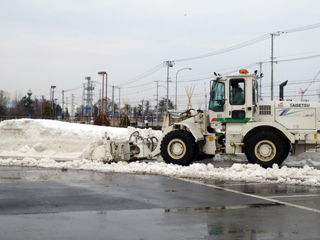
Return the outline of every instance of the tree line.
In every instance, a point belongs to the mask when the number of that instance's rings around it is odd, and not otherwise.
[[[37,98],[32,99],[28,96],[22,96],[22,94],[15,93],[11,100],[9,92],[4,90],[0,90],[0,116],[24,116],[33,115],[40,116],[55,117],[59,116],[62,118],[67,118],[71,115],[70,110],[66,108],[63,112],[61,105],[57,104],[52,105],[51,102],[43,97],[39,99]],[[142,99],[139,104],[133,106],[127,103],[127,107],[124,106],[119,109],[119,105],[113,102],[108,98],[108,104],[106,108],[108,116],[112,116],[116,117],[125,114],[129,114],[132,118],[143,117],[149,117],[156,113],[161,116],[165,113],[167,103],[166,98],[163,98],[159,101],[158,106],[151,107],[150,101]],[[97,117],[101,109],[100,99],[92,106],[92,117]],[[75,109],[75,117],[78,118],[86,116],[86,111],[85,106],[80,106]],[[173,103],[171,99],[168,99],[168,110],[174,109]]]

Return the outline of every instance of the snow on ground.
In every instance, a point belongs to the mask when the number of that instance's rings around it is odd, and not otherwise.
[[[100,126],[79,124],[48,120],[18,119],[20,120],[9,120],[0,122],[0,156],[28,157],[41,158],[50,157],[56,159],[82,159],[83,151],[88,144],[95,141],[100,142],[106,131],[110,139],[128,139],[131,134],[135,131],[138,131],[142,137],[155,136],[160,139],[161,131],[152,131],[152,129],[136,129],[131,127],[127,128],[104,127]]]
[[[276,164],[272,168],[264,169],[257,165],[249,164],[244,156],[231,157],[218,155],[208,163],[195,163],[187,167],[169,164],[165,164],[162,160],[148,162],[144,161],[130,162],[131,163],[123,162],[107,164],[92,162],[83,158],[83,151],[89,143],[96,141],[100,141],[106,131],[111,139],[128,139],[131,134],[135,131],[139,131],[140,135],[144,137],[156,136],[159,140],[162,132],[149,129],[121,128],[105,127],[62,122],[58,121],[44,120],[21,119],[19,120],[11,120],[0,122],[0,165],[5,166],[25,166],[96,171],[105,172],[148,174],[157,174],[172,177],[194,178],[211,179],[219,181],[238,181],[264,183],[289,184],[316,186],[320,186],[320,170],[313,168],[320,166],[320,153],[304,153],[296,157],[289,157],[280,169]],[[216,167],[215,164],[221,162],[232,162],[231,167]],[[73,161],[57,162],[52,159],[74,159]]]

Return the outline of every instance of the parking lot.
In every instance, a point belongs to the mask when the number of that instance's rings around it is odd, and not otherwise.
[[[0,239],[161,239],[318,239],[320,232],[320,187],[315,187],[249,183],[239,182],[219,182],[212,180],[188,179],[179,179],[156,175],[143,175],[95,172],[91,171],[48,169],[32,167],[2,167],[0,169]]]

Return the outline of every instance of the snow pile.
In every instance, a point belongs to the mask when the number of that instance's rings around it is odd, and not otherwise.
[[[282,165],[292,167],[303,166],[307,165],[313,167],[320,167],[320,152],[306,152],[296,156],[289,156]]]
[[[99,142],[106,132],[111,139],[128,139],[133,132],[138,131],[142,137],[150,137],[154,136],[161,140],[161,131],[154,131],[151,129],[138,129],[130,127],[126,128],[105,127],[70,123],[48,120],[19,119],[0,122],[0,165],[5,166],[22,166],[84,170],[88,170],[104,172],[132,173],[143,174],[157,174],[171,177],[184,178],[197,178],[218,180],[225,181],[236,181],[306,185],[320,186],[320,171],[313,167],[320,167],[320,153],[304,153],[296,157],[290,157],[286,160],[281,168],[276,165],[268,169],[261,168],[259,165],[247,164],[247,159],[243,156],[230,157],[228,156],[217,155],[206,164],[202,163],[196,163],[186,167],[170,164],[166,164],[162,161],[150,162],[123,162],[107,164],[92,162],[83,158],[86,152],[95,146],[99,145]],[[227,165],[232,167],[215,167],[214,164],[218,165],[222,163],[228,163]],[[52,159],[59,160],[59,158],[72,161],[57,162]]]
[[[160,139],[161,131],[152,131],[152,129],[138,129],[130,127],[126,128],[118,128],[79,124],[48,120],[20,119],[18,120],[9,120],[0,122],[0,156],[22,158],[26,157],[41,158],[49,157],[55,159],[82,159],[82,155],[83,151],[88,144],[92,142],[99,142],[105,134],[105,131],[111,139],[128,139],[131,134],[135,131],[138,131],[142,137],[155,136]]]
[[[83,170],[89,170],[103,172],[131,173],[140,174],[157,174],[177,178],[192,178],[211,179],[219,181],[233,181],[256,182],[282,184],[288,184],[314,186],[320,186],[320,170],[314,169],[313,167],[305,166],[302,168],[289,168],[285,166],[280,168],[276,165],[271,168],[265,169],[255,164],[243,164],[235,163],[232,167],[226,168],[215,168],[212,163],[206,164],[202,164],[196,163],[186,167],[172,164],[166,164],[162,162],[122,162],[107,164],[92,162],[88,160],[79,160],[63,162],[57,162],[51,159],[45,159],[37,160],[30,158],[26,158],[22,160],[4,159],[0,159],[0,165],[11,166],[23,166],[38,167]]]

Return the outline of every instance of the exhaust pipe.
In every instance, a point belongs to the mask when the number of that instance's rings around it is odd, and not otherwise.
[[[280,95],[279,101],[283,101],[284,99],[283,93],[283,89],[287,84],[288,80],[285,81],[279,85],[279,92],[280,90],[279,97]]]

